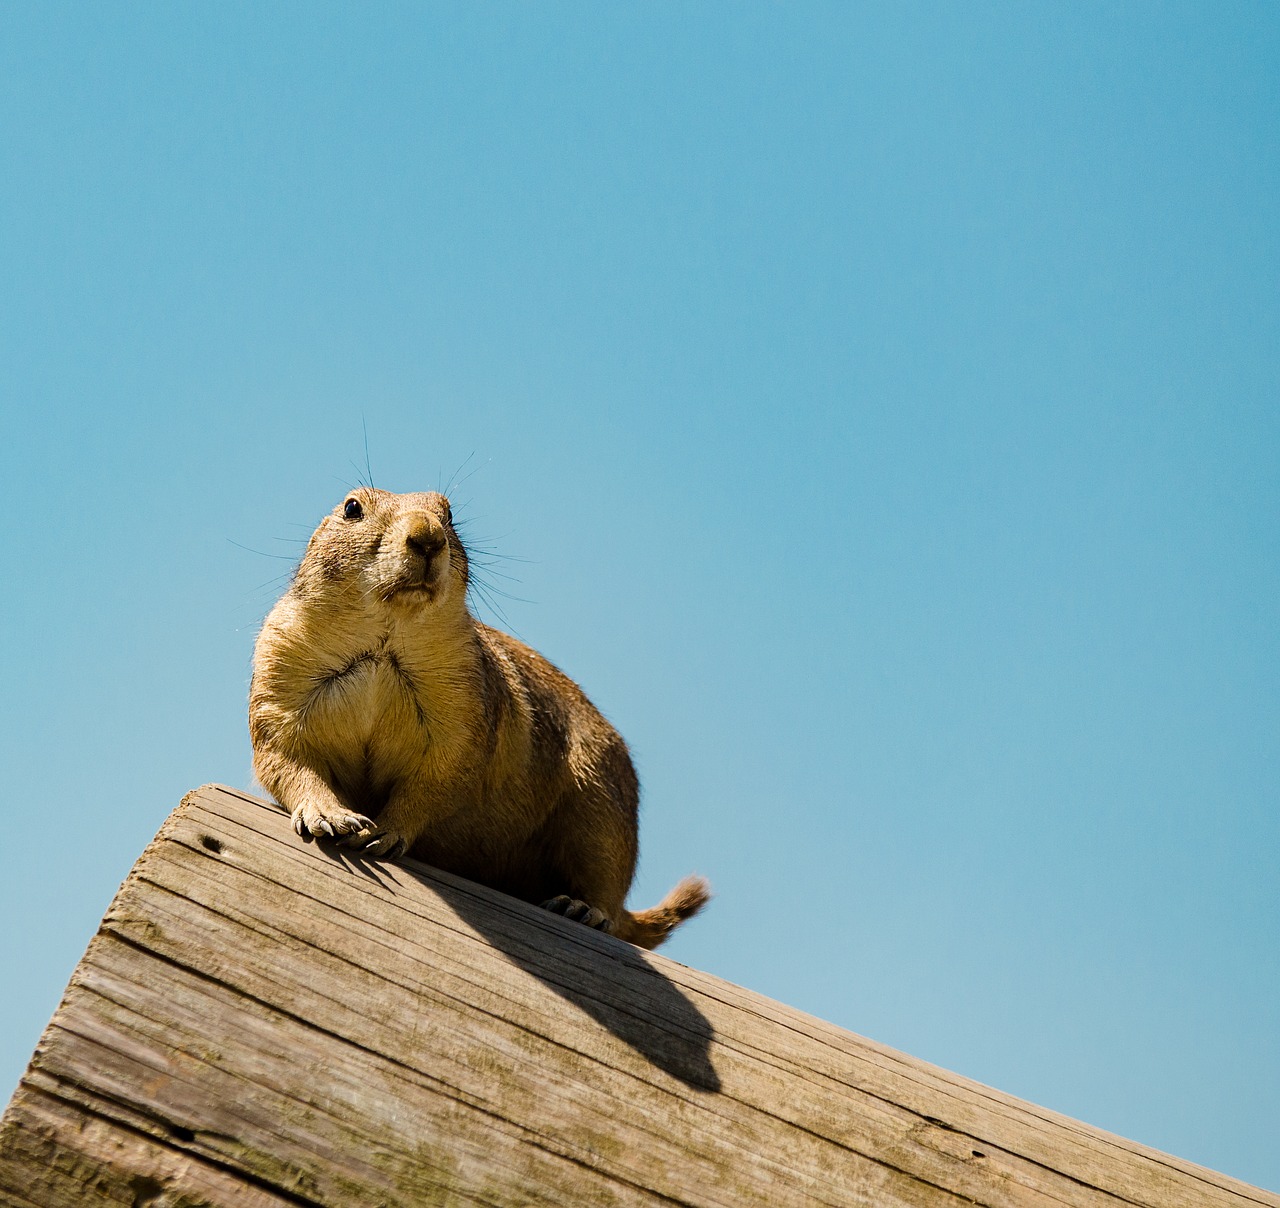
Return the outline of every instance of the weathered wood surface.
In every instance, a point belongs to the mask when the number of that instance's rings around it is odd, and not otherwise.
[[[940,1070],[741,989],[424,866],[366,864],[297,838],[277,808],[232,790],[210,786],[189,795],[144,854],[110,908],[0,1125],[0,1204],[39,1208],[92,1204],[187,1208],[203,1205],[631,1205],[1145,1205],[1151,1208],[1280,1205],[1280,1197],[1137,1145]]]

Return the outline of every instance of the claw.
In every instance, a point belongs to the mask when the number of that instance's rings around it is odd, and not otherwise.
[[[394,860],[402,853],[406,845],[402,838],[384,834],[374,837],[360,849],[367,854],[381,859]]]
[[[542,908],[571,920],[579,922],[591,928],[608,933],[612,932],[612,922],[603,912],[587,903],[573,898],[567,895],[560,895],[539,904]]]

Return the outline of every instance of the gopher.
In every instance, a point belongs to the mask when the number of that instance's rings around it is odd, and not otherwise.
[[[475,619],[468,606],[469,563],[446,496],[435,492],[402,494],[364,487],[351,492],[315,529],[290,587],[266,618],[256,644],[248,710],[255,771],[261,784],[289,811],[298,834],[332,841],[369,857],[392,860],[406,854],[647,948],[654,948],[710,898],[707,883],[697,876],[684,879],[654,908],[633,913],[623,908],[637,860],[638,781],[626,744],[573,681],[528,645]]]

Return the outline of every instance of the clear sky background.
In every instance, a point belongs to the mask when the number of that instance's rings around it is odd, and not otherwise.
[[[251,783],[245,704],[253,638],[312,526],[365,471],[393,490],[430,489],[465,476],[454,498],[474,537],[503,555],[504,623],[576,677],[632,743],[645,789],[639,905],[695,868],[712,878],[719,898],[667,948],[669,955],[1009,1092],[1273,1189],[1280,1189],[1280,666],[1280,305],[1280,8],[1220,1],[1210,4],[6,5],[0,20],[0,439],[5,493],[3,803],[9,851],[0,885],[0,1095],[14,1085],[116,887],[184,790],[203,782]]]

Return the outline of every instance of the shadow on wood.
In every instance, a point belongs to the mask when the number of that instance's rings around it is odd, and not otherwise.
[[[235,791],[210,786],[187,796],[130,873],[80,964],[0,1125],[0,1204],[22,1208],[69,1208],[90,1203],[145,1208],[470,1205],[808,1205],[1211,1208],[1280,1208],[1280,1198],[968,1081],[698,972],[420,864],[372,865],[302,842],[277,808]]]
[[[397,866],[409,877],[429,889],[494,948],[662,1070],[691,1087],[707,1091],[719,1091],[720,1083],[710,1058],[712,1027],[704,1015],[656,964],[631,945],[611,937],[591,934],[593,952],[610,962],[601,969],[597,960],[585,966],[579,957],[583,926],[548,915],[554,927],[535,944],[531,944],[526,919],[493,910],[491,901],[476,894],[479,887],[406,860]],[[375,880],[391,894],[396,890],[380,870],[386,867],[329,844],[316,843],[318,849],[344,867]],[[608,986],[599,984],[602,972]]]
[[[640,951],[624,941],[599,936],[607,946],[609,994],[597,994],[583,976],[585,970],[572,960],[577,949],[571,937],[550,936],[546,948],[527,944],[527,927],[504,925],[508,920],[485,909],[477,909],[478,901],[472,894],[440,887],[441,898],[492,945],[525,972],[537,978],[660,1069],[692,1088],[714,1092],[721,1087],[710,1057],[712,1029],[708,1020],[655,963],[641,956]],[[582,925],[563,921],[566,929]]]

